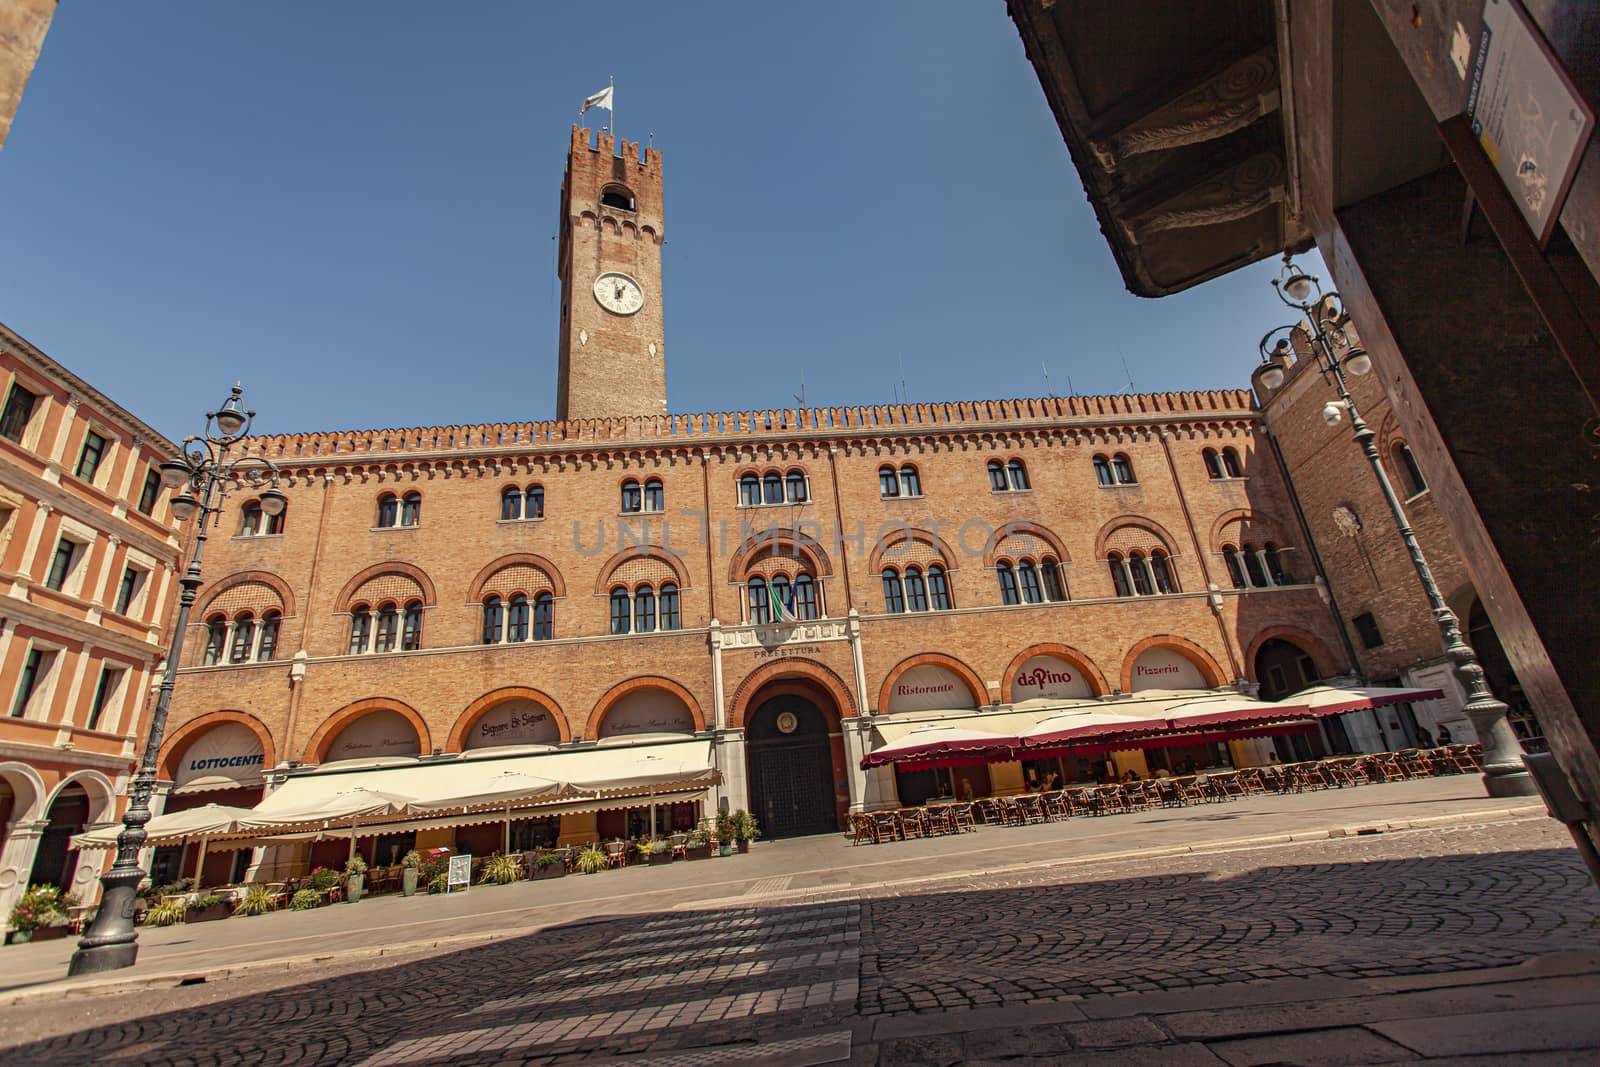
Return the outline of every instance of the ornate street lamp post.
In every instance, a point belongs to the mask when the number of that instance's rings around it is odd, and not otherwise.
[[[139,769],[133,779],[129,804],[122,818],[115,863],[102,878],[103,894],[97,915],[72,958],[68,975],[102,972],[133,965],[139,953],[134,918],[137,887],[146,875],[137,862],[151,816],[149,803],[156,778],[158,758],[191,609],[201,582],[201,563],[207,527],[221,511],[229,482],[265,489],[259,496],[264,515],[281,514],[288,500],[277,488],[278,470],[267,458],[244,455],[229,459],[230,449],[248,434],[255,412],[242,409],[242,390],[237,384],[221,409],[208,413],[204,434],[184,438],[181,457],[160,465],[161,484],[175,492],[169,504],[174,518],[182,522],[198,515],[193,551],[181,583],[180,605]]]
[[[1532,795],[1537,788],[1521,762],[1521,750],[1507,719],[1507,706],[1489,691],[1484,671],[1462,635],[1458,619],[1445,602],[1384,467],[1375,441],[1376,433],[1361,417],[1347,385],[1345,371],[1358,376],[1371,372],[1371,356],[1349,336],[1350,319],[1336,292],[1324,293],[1317,279],[1300,271],[1286,251],[1280,277],[1271,283],[1283,304],[1305,315],[1304,323],[1277,327],[1266,334],[1258,345],[1262,360],[1259,376],[1262,386],[1274,390],[1283,384],[1290,351],[1288,334],[1298,331],[1306,341],[1320,375],[1336,389],[1339,399],[1323,407],[1323,419],[1335,426],[1348,411],[1354,438],[1367,457],[1430,605],[1446,653],[1468,698],[1463,710],[1473,726],[1483,750],[1484,786],[1490,796]],[[1279,338],[1269,351],[1268,342],[1281,333]]]

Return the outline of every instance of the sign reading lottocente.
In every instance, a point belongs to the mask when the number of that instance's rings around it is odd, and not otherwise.
[[[262,781],[264,754],[260,738],[252,731],[240,723],[223,723],[205,732],[187,749],[174,775],[174,785],[180,786],[202,778],[228,779],[238,785],[256,785]],[[220,782],[218,788],[227,788],[226,784]]]
[[[900,712],[977,708],[977,703],[965,681],[948,668],[926,664],[909,669],[901,674],[891,686],[886,710],[891,713]]]
[[[1181,690],[1210,688],[1197,666],[1181,653],[1171,649],[1158,647],[1149,649],[1140,655],[1133,664],[1130,686],[1132,691],[1152,689],[1168,689]]]
[[[1090,699],[1093,695],[1087,680],[1072,665],[1061,659],[1050,656],[1035,656],[1023,663],[1012,681],[1012,700],[1017,701],[1041,698],[1058,699]]]

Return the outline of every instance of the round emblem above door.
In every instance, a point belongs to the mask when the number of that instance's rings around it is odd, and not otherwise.
[[[779,714],[776,718],[776,726],[781,733],[788,734],[793,734],[799,725],[797,716],[793,712],[785,711]]]

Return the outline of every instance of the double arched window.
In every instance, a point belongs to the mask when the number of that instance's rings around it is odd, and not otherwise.
[[[675,631],[681,629],[681,613],[679,588],[674,582],[663,582],[658,588],[648,583],[639,585],[631,589],[621,585],[613,588],[610,595],[610,633],[614,635],[643,634],[659,631]]]
[[[1295,580],[1284,570],[1278,546],[1271,541],[1264,544],[1247,543],[1240,547],[1229,544],[1223,545],[1222,554],[1234,588],[1242,589],[1292,585]]]
[[[485,598],[483,605],[483,620],[481,643],[486,644],[548,640],[553,636],[553,595],[549,592],[540,592],[531,601],[526,595],[518,593],[504,599],[497,594]]]
[[[1215,479],[1244,477],[1238,453],[1231,445],[1220,450],[1209,448],[1203,449],[1203,458],[1208,477]]]
[[[987,468],[991,491],[997,492],[1030,490],[1031,486],[1025,465],[1019,458],[1006,461],[995,459],[987,462]]]
[[[238,613],[231,619],[221,612],[210,616],[206,623],[206,643],[202,658],[202,665],[232,664],[272,661],[276,656],[282,614],[276,610],[265,611],[258,620],[253,611],[245,610]]]
[[[664,487],[660,478],[650,478],[642,483],[636,479],[628,479],[621,484],[621,512],[626,513],[659,513],[664,511]]]
[[[750,577],[746,584],[747,621],[756,624],[816,619],[824,616],[820,585],[810,573],[802,571],[791,577],[785,574],[777,574],[768,579],[757,576]]]
[[[1136,484],[1136,479],[1130,458],[1124,453],[1119,453],[1109,456],[1100,453],[1093,457],[1093,465],[1098,486],[1105,487]]]
[[[1065,585],[1061,575],[1059,562],[1055,557],[1046,555],[1036,560],[1029,558],[1014,560],[1003,559],[997,562],[996,571],[1002,603],[1008,605],[1067,601]]]
[[[1107,560],[1117,597],[1142,596],[1178,593],[1175,571],[1167,552],[1162,549],[1136,550],[1127,553],[1113,552],[1108,554]]]
[[[947,572],[941,564],[929,563],[925,570],[917,565],[907,565],[901,570],[887,566],[882,573],[885,609],[889,613],[922,612],[952,610],[953,604]]]
[[[880,496],[884,499],[921,496],[920,475],[916,466],[908,463],[897,467],[887,463],[879,468]]]
[[[792,469],[785,473],[770,469],[763,475],[752,471],[744,473],[739,479],[739,506],[744,507],[783,504],[798,504],[807,502],[809,495],[807,474],[799,469]]]
[[[533,484],[524,489],[515,485],[506,486],[501,493],[501,521],[534,520],[544,519],[544,490],[541,485]]]
[[[348,653],[354,655],[369,652],[415,651],[421,648],[423,613],[423,606],[420,600],[411,600],[402,605],[394,601],[384,601],[375,607],[365,604],[353,606]]]
[[[420,521],[421,494],[415,491],[410,491],[401,496],[391,493],[383,493],[378,499],[377,528],[409,527],[419,526]]]
[[[242,506],[241,536],[264,536],[282,534],[284,527],[286,511],[270,516],[265,514],[259,500],[250,500]]]

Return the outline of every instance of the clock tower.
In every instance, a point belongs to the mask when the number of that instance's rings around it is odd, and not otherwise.
[[[591,131],[574,125],[562,190],[558,268],[561,285],[560,344],[556,417],[561,420],[665,414],[666,399],[661,263],[663,216],[661,153],[647,147],[641,162],[638,144],[621,140],[619,156],[612,135],[600,132],[597,147],[591,147]]]

